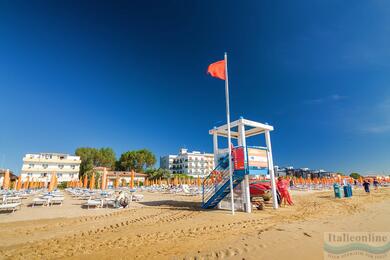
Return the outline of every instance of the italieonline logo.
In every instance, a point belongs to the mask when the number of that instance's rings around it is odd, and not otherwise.
[[[324,232],[324,259],[390,259],[390,232]]]

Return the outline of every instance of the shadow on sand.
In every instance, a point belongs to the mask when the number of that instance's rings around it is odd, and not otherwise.
[[[155,206],[160,207],[165,209],[180,210],[196,211],[203,210],[201,207],[201,202],[182,201],[168,200],[160,200],[158,201],[138,202],[138,203],[146,206],[157,207]]]

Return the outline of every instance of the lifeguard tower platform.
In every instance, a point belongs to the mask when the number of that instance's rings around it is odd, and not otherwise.
[[[218,142],[219,137],[228,138],[228,128],[227,124],[212,129],[208,132],[213,136],[214,160],[216,167],[203,181],[203,186],[202,207],[208,209],[217,207],[220,208],[231,208],[230,198],[230,179],[229,160],[228,151],[232,148],[232,176],[235,205],[235,209],[245,211],[250,213],[252,208],[250,198],[249,181],[250,177],[265,176],[271,180],[273,208],[278,208],[271,144],[270,133],[274,128],[270,125],[248,120],[241,117],[239,120],[234,121],[230,123],[232,141],[237,139],[237,146],[231,148],[219,149]],[[257,137],[263,134],[266,146],[246,146],[247,138],[253,137]]]

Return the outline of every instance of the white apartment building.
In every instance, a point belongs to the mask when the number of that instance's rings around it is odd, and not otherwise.
[[[178,155],[169,155],[160,157],[160,168],[168,169],[174,174],[186,174],[190,176],[203,178],[210,174],[210,173],[214,168],[214,154],[207,153],[203,153],[196,151],[190,152],[186,149],[182,148]]]
[[[79,175],[80,165],[81,161],[79,156],[74,156],[66,154],[52,153],[42,153],[38,154],[26,154],[23,158],[23,164],[21,174],[22,181],[26,181],[28,176],[30,181],[35,181],[50,182],[52,172],[57,174],[58,182],[66,182],[79,179]]]

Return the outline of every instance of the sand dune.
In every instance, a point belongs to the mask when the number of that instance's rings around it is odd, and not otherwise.
[[[266,258],[281,259],[286,257],[309,259],[322,258],[323,232],[344,230],[355,231],[389,231],[390,197],[390,190],[383,189],[368,196],[357,190],[352,199],[333,199],[333,192],[294,193],[296,205],[275,211],[269,207],[262,211],[256,211],[252,214],[241,213],[231,216],[229,212],[218,210],[200,210],[199,198],[166,194],[145,193],[145,202],[131,204],[133,208],[120,210],[106,209],[89,210],[81,209],[77,202],[68,197],[61,210],[63,217],[59,218],[56,208],[25,208],[13,215],[0,215],[0,256],[4,259],[59,259],[63,258],[90,259],[161,259],[255,259]]]

